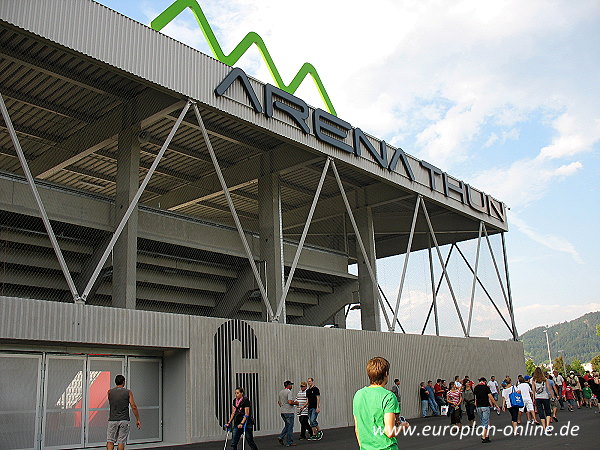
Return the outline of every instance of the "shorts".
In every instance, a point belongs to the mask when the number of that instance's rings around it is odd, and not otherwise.
[[[528,411],[526,412],[534,411],[534,404],[531,398],[527,399],[523,398],[524,406],[519,410],[522,412]]]
[[[537,398],[536,401],[537,408],[539,417],[542,420],[546,418],[551,416],[550,399],[541,399]]]
[[[316,410],[316,408],[309,408],[308,411],[309,418],[309,422],[310,426],[314,428],[318,426],[317,418],[318,414]]]
[[[127,440],[129,434],[130,426],[130,421],[123,420],[121,421],[108,421],[107,438],[107,442],[110,442],[120,444],[125,444]]]
[[[550,400],[551,408],[558,408],[559,406],[559,402],[558,398],[554,397],[553,396]]]
[[[478,414],[480,418],[480,426],[482,426],[485,428],[489,428],[490,407],[486,407],[477,407],[476,409]]]

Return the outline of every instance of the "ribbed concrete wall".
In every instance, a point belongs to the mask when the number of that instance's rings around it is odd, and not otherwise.
[[[253,333],[257,338],[252,344],[257,351],[255,359],[242,359],[242,345],[239,340],[224,338],[219,341],[222,349],[231,340],[231,360],[223,362],[234,386],[236,373],[258,373],[260,435],[279,432],[282,423],[277,405],[277,395],[286,379],[294,381],[298,390],[300,381],[313,376],[322,393],[322,410],[319,420],[325,428],[352,425],[352,397],[355,391],[368,383],[364,367],[372,356],[383,356],[391,362],[390,378],[401,379],[403,399],[402,410],[405,417],[419,416],[418,383],[430,379],[443,378],[450,380],[456,375],[468,375],[472,378],[495,375],[500,378],[507,374],[514,376],[524,372],[523,346],[520,342],[494,341],[483,338],[456,338],[398,334],[251,322],[242,322],[242,340],[248,343]],[[60,344],[70,343],[155,348],[179,348],[185,351],[189,363],[177,367],[182,373],[169,375],[185,381],[178,388],[185,390],[187,402],[165,404],[164,416],[176,416],[187,419],[186,431],[177,430],[179,443],[219,439],[222,435],[215,409],[217,399],[216,388],[219,378],[216,373],[215,358],[224,356],[215,352],[215,336],[226,319],[169,314],[4,297],[0,297],[0,344],[7,341],[23,343],[30,341]],[[164,432],[174,440],[172,429]]]
[[[403,397],[402,411],[406,417],[416,417],[421,413],[418,392],[419,382],[439,378],[453,380],[454,375],[475,377],[495,375],[501,379],[507,374],[514,376],[525,371],[522,342],[494,341],[483,338],[458,338],[397,334],[288,325],[248,322],[256,333],[258,341],[258,360],[242,360],[240,342],[234,342],[232,357],[232,372],[259,372],[261,434],[269,434],[281,431],[282,423],[277,405],[277,395],[286,379],[294,380],[297,391],[300,381],[313,376],[322,393],[322,411],[319,419],[324,427],[352,426],[352,399],[354,392],[369,383],[365,371],[365,364],[372,356],[383,356],[391,362],[390,378],[400,378]],[[194,381],[191,387],[191,440],[196,441],[218,439],[221,435],[212,406],[215,402],[213,338],[218,328],[226,320],[200,317],[192,317],[190,325],[190,363]]]
[[[17,298],[0,297],[0,340],[29,340],[53,343],[73,343],[115,345],[158,348],[189,348],[189,316],[83,305]]]

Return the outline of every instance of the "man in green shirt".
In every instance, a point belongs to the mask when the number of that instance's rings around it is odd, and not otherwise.
[[[393,393],[384,387],[388,383],[390,364],[386,359],[381,357],[374,357],[367,364],[366,369],[371,385],[356,391],[353,400],[353,412],[355,424],[355,432],[361,450],[398,450],[396,436],[401,429],[409,426],[408,422],[402,422],[396,427],[396,418],[400,411],[397,399]]]

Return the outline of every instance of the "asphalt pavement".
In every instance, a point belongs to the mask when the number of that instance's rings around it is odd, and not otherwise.
[[[435,417],[414,419],[410,420],[413,436],[399,436],[398,441],[399,449],[438,449],[505,448],[556,449],[566,447],[576,447],[580,449],[600,449],[600,415],[596,409],[583,408],[572,412],[565,410],[559,412],[558,416],[559,422],[551,424],[555,427],[548,436],[541,436],[541,427],[533,426],[526,428],[522,436],[507,436],[502,430],[510,428],[510,416],[507,412],[500,415],[492,414],[490,424],[496,427],[495,434],[491,434],[490,443],[482,444],[480,437],[473,435],[466,427],[463,431],[464,436],[451,436],[449,426],[450,422],[448,417]],[[294,448],[310,450],[358,450],[353,427],[325,429],[323,439],[319,441],[297,440],[299,433],[294,432],[294,439],[297,444]],[[194,450],[223,449],[224,439],[219,441],[178,446],[162,447],[177,450]],[[284,448],[277,442],[277,436],[264,436],[254,438],[260,450],[278,450]],[[466,415],[463,415],[463,424],[466,424]],[[237,449],[242,450],[241,440]],[[296,430],[300,424],[296,424]]]

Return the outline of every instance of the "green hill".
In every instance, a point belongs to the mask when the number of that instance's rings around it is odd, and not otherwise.
[[[557,324],[549,327],[548,336],[550,343],[551,355],[553,359],[563,354],[566,362],[571,363],[573,359],[579,359],[583,364],[589,362],[592,358],[600,353],[600,338],[596,333],[596,327],[600,322],[600,311],[586,314],[574,320]],[[522,334],[519,338],[524,344],[525,355],[533,359],[536,364],[548,363],[548,354],[545,334],[543,331],[546,327],[537,327]],[[565,353],[558,353],[562,349]]]

